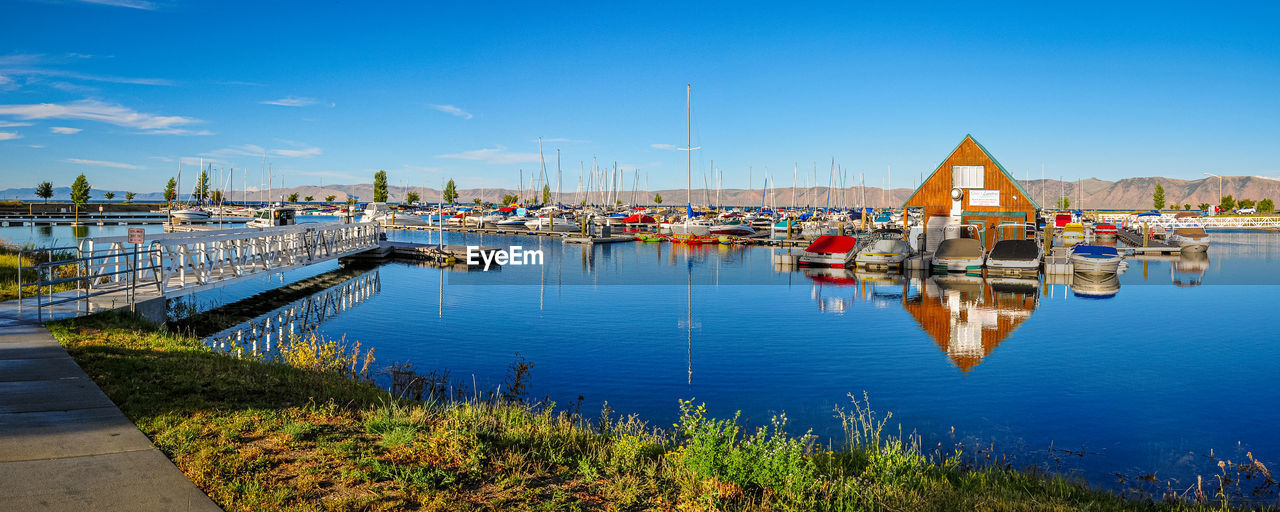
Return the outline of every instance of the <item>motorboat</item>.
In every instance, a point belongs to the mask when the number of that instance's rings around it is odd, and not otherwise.
[[[1034,275],[1038,272],[1044,255],[1042,246],[1038,241],[1032,238],[1026,238],[1028,232],[1034,234],[1034,224],[1005,224],[1001,226],[1001,235],[1011,229],[1016,230],[1016,236],[1009,239],[1001,239],[995,243],[987,258],[986,266],[989,275],[994,274],[1009,276]]]
[[[1175,228],[1165,237],[1169,243],[1179,246],[1182,253],[1201,253],[1207,251],[1210,241],[1207,233],[1198,219],[1199,215],[1192,213],[1180,213],[1175,216]]]
[[[1072,264],[1074,273],[1092,274],[1097,275],[1116,274],[1123,259],[1114,247],[1109,246],[1080,244],[1073,247],[1069,259]]]
[[[1114,240],[1118,234],[1117,226],[1113,224],[1104,223],[1102,224],[1098,224],[1093,227],[1093,232],[1096,239],[1103,240]]]
[[[296,211],[291,208],[270,207],[255,211],[251,220],[246,223],[246,227],[255,228],[261,228],[292,225],[296,225]]]
[[[512,215],[492,224],[498,228],[507,229],[521,229],[526,227],[526,223],[534,219],[531,217],[520,215]]]
[[[426,221],[419,217],[408,213],[397,215],[397,212],[384,202],[370,202],[366,207],[360,222],[370,222],[385,226],[393,225],[408,226],[423,226],[427,225]]]
[[[563,217],[557,216],[553,217],[539,217],[525,222],[525,227],[532,231],[576,232],[581,230],[580,226],[572,221]]]
[[[196,220],[208,220],[211,216],[211,212],[198,208],[182,208],[184,209],[172,210],[169,215],[176,219],[189,221]]]
[[[755,234],[755,229],[748,224],[739,219],[735,218],[721,222],[712,224],[708,229],[709,235],[751,236]]]
[[[877,269],[900,268],[902,264],[913,252],[909,244],[900,238],[885,238],[874,242],[856,254],[855,262],[858,269]]]
[[[690,222],[674,222],[670,223],[669,228],[672,235],[710,236],[710,225],[704,221],[692,221]]]
[[[857,240],[853,236],[825,235],[817,238],[807,247],[799,257],[799,265],[803,267],[821,267],[844,268],[855,260]]]
[[[986,252],[977,226],[954,223],[947,225],[944,229],[944,240],[937,246],[932,259],[932,266],[935,271],[942,272],[953,272],[980,273],[986,261]]]
[[[789,228],[794,236],[799,234],[802,229],[799,223],[792,219],[783,219],[773,224],[771,228],[771,235],[775,238],[787,237]]]

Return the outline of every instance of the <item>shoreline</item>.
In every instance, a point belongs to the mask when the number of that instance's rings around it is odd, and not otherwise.
[[[619,418],[606,409],[600,421],[519,398],[521,366],[515,364],[502,396],[450,389],[448,374],[404,374],[425,400],[399,400],[368,382],[370,353],[313,337],[285,355],[286,364],[216,355],[196,339],[172,334],[125,314],[105,314],[48,324],[56,337],[110,398],[208,495],[227,510],[323,504],[340,508],[520,509],[555,503],[560,507],[639,509],[832,509],[861,508],[1061,510],[1208,510],[1208,505],[1168,502],[1153,493],[1130,500],[1079,481],[1038,471],[964,464],[962,455],[926,454],[916,441],[883,433],[891,415],[879,415],[859,398],[845,408],[846,440],[828,451],[815,446],[813,437],[785,435],[784,417],[751,432],[735,420],[708,418],[702,405],[681,402],[682,418],[674,429],[655,429],[634,416]],[[1206,481],[1202,493],[1214,495]]]

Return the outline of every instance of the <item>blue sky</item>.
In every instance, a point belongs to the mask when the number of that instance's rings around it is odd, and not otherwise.
[[[29,187],[46,178],[63,187],[82,171],[98,189],[157,191],[185,158],[184,174],[201,158],[223,168],[249,169],[249,186],[257,186],[264,154],[285,185],[370,182],[373,170],[386,169],[393,183],[434,186],[454,177],[460,187],[515,187],[519,170],[536,171],[539,136],[552,173],[560,149],[566,192],[576,189],[580,161],[640,170],[652,189],[683,187],[686,178],[685,141],[685,83],[692,83],[695,184],[714,161],[728,187],[759,186],[764,168],[789,187],[793,164],[811,170],[816,162],[824,183],[832,160],[878,187],[892,165],[895,187],[908,187],[934,167],[969,132],[1015,175],[1038,177],[1043,163],[1049,177],[1113,179],[1157,175],[1199,180],[1203,172],[1280,177],[1280,6],[1274,2],[1220,4],[1135,2],[875,4],[692,3],[606,2],[550,4],[263,2],[205,2],[150,0],[2,1],[0,61],[0,188]]]

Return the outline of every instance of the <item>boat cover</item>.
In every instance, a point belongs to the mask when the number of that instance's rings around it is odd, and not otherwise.
[[[1033,260],[1038,258],[1039,254],[1038,244],[1033,240],[1004,240],[996,242],[990,254],[989,258],[995,260]]]
[[[654,218],[650,216],[641,214],[633,214],[627,217],[621,222],[626,223],[642,223],[651,224],[656,222]]]
[[[819,237],[804,250],[807,252],[832,254],[847,253],[853,250],[856,246],[856,238],[851,236],[826,235]]]
[[[967,238],[955,238],[944,240],[937,249],[934,257],[941,258],[964,258],[977,257],[981,255],[982,249],[981,245],[977,239]]]
[[[1110,258],[1117,257],[1118,253],[1115,247],[1096,245],[1077,245],[1072,249],[1072,254],[1090,258]]]

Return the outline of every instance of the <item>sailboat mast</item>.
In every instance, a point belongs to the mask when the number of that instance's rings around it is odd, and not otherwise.
[[[686,148],[688,152],[687,159],[687,209],[685,221],[685,233],[689,234],[689,223],[692,212],[691,201],[692,197],[691,192],[691,165],[692,155],[691,132],[691,84],[687,84],[686,105],[687,133],[687,144]]]

